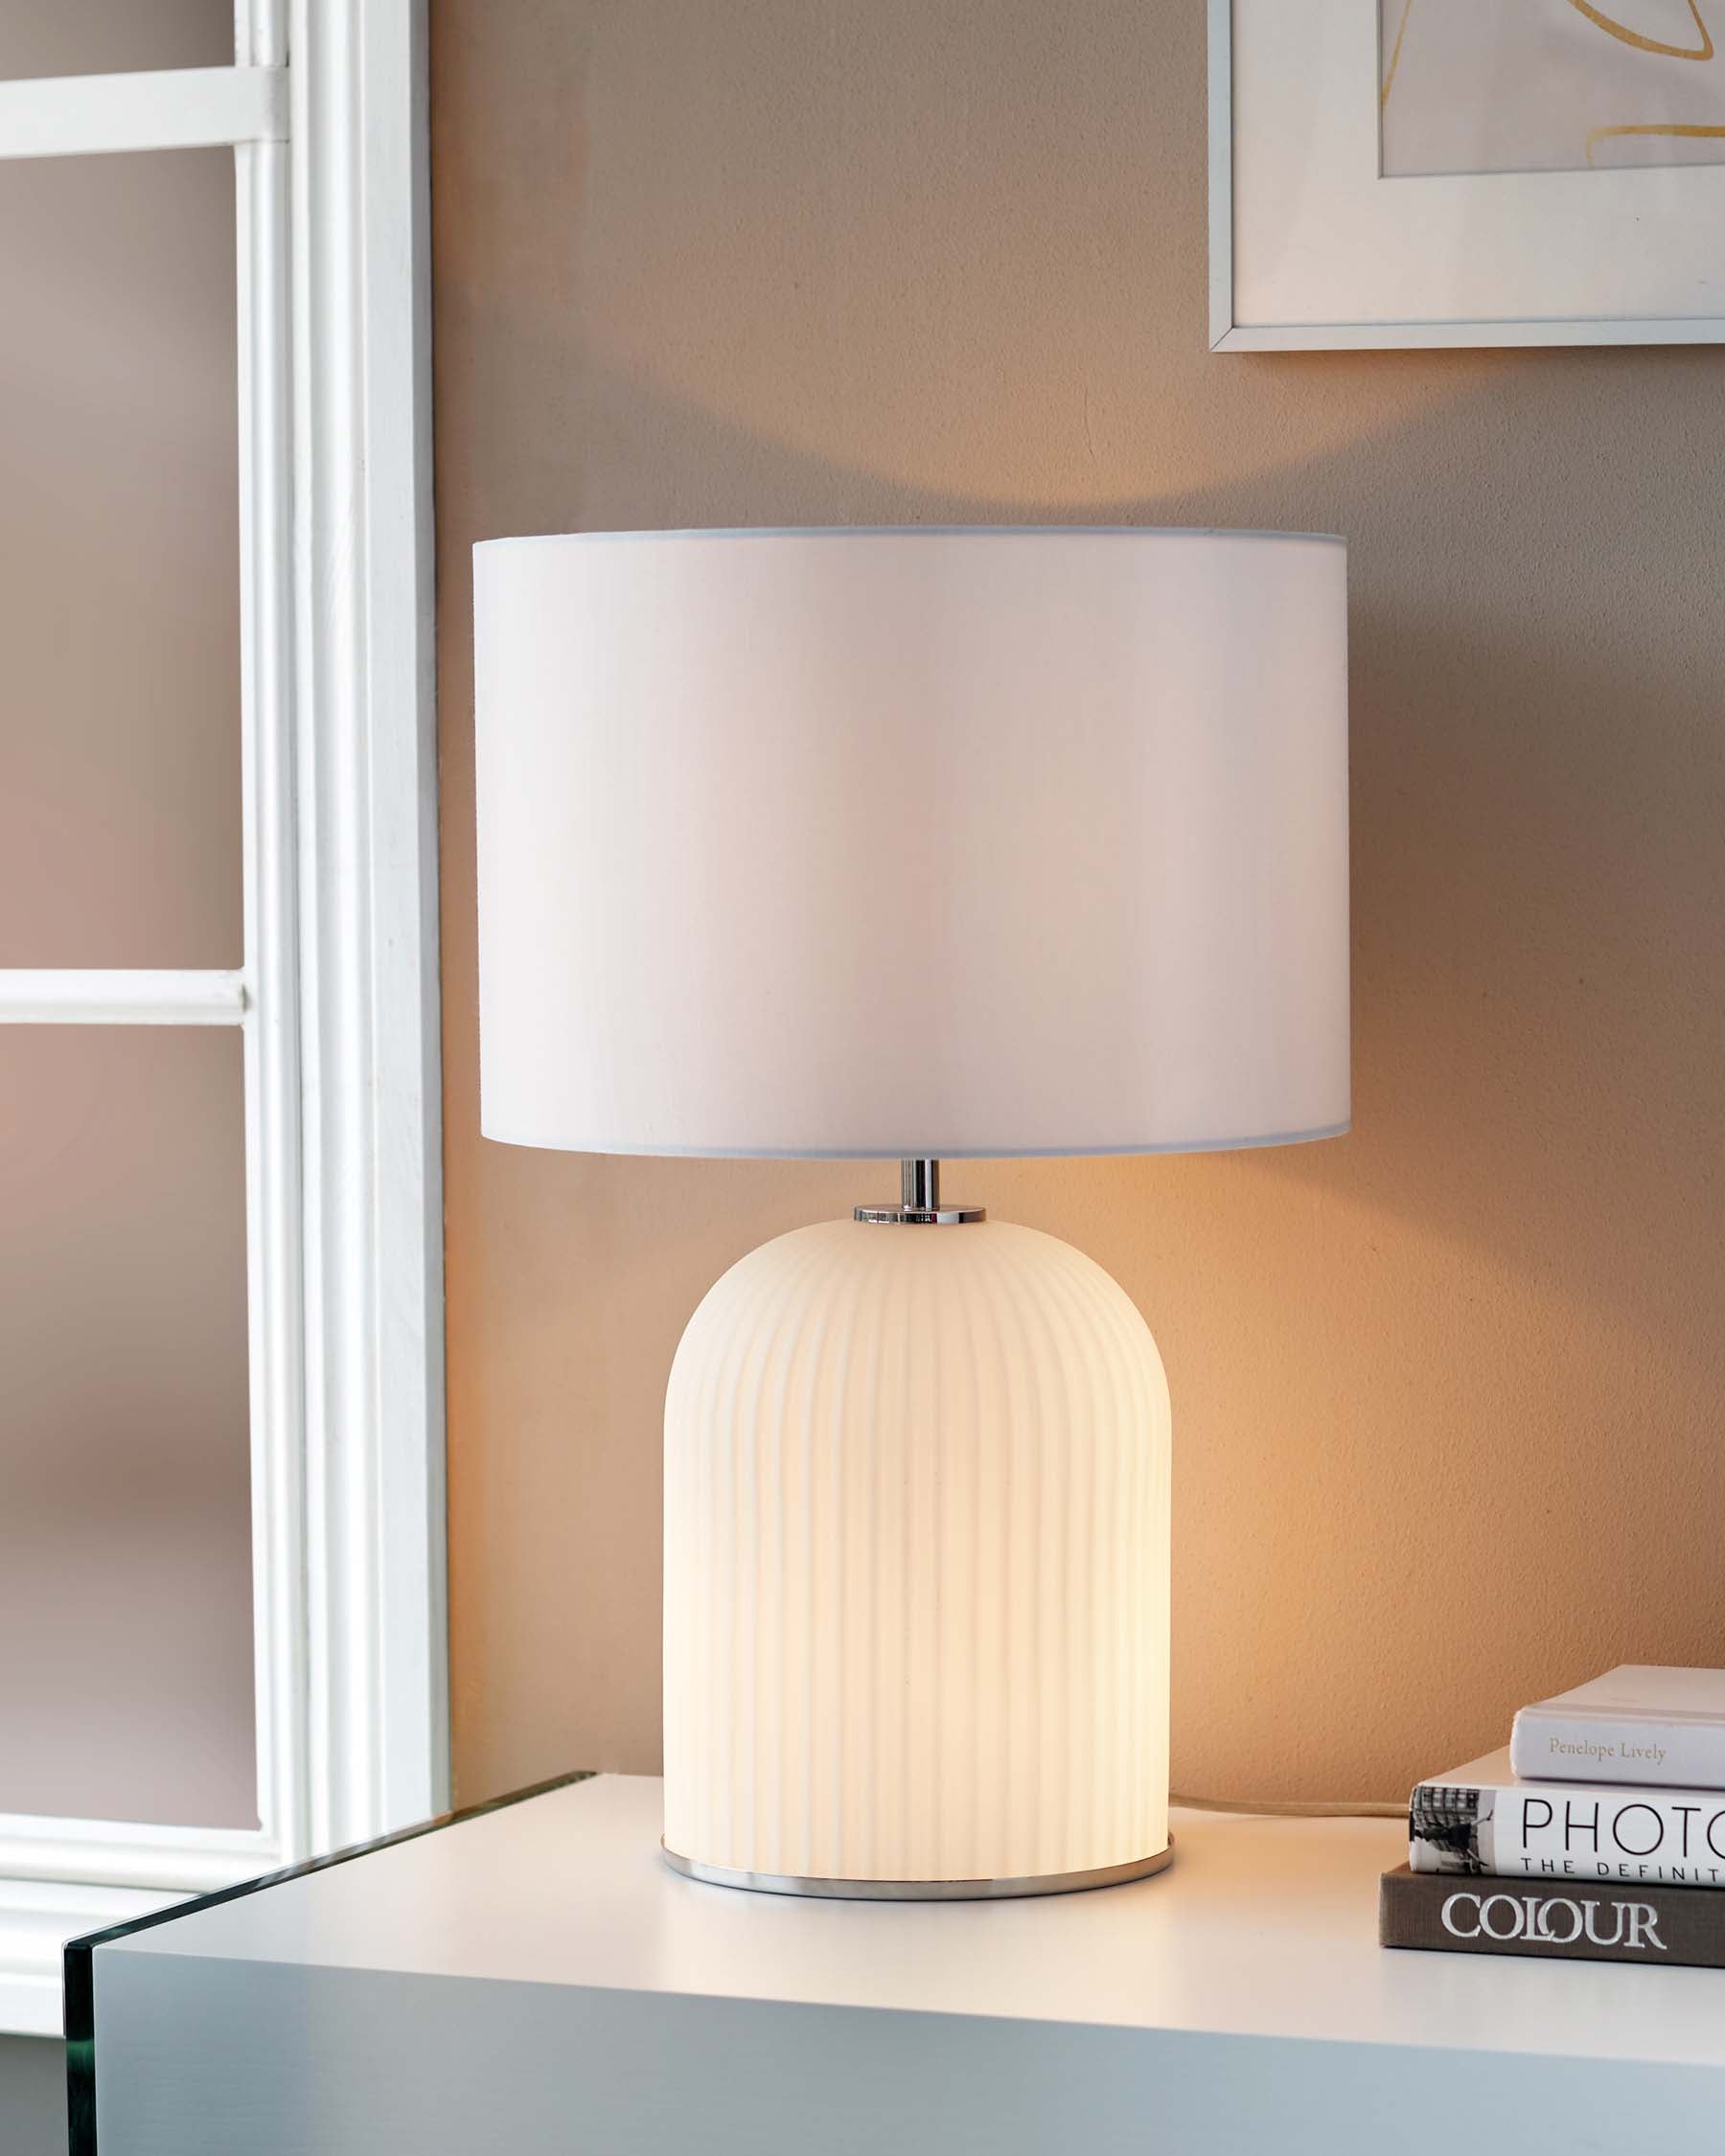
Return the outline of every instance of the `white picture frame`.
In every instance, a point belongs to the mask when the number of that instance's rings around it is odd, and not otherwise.
[[[1208,0],[1210,348],[1217,351],[1713,343],[1725,337],[1725,162],[1605,170],[1460,172],[1381,178],[1378,113],[1382,74],[1378,0]],[[1725,75],[1725,6],[1719,67]]]

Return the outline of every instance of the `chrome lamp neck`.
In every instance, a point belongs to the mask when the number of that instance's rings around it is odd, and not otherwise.
[[[940,1163],[935,1158],[910,1157],[901,1158],[901,1199],[898,1204],[879,1206],[858,1205],[852,1215],[859,1222],[879,1225],[953,1226],[978,1223],[986,1218],[985,1207],[942,1204],[940,1192]]]
[[[937,1158],[905,1158],[900,1161],[901,1184],[901,1207],[906,1211],[939,1211],[940,1164]]]

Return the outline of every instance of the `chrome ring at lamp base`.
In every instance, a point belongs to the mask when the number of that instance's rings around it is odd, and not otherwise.
[[[986,1220],[986,1209],[979,1206],[943,1206],[937,1209],[908,1208],[900,1204],[879,1205],[860,1205],[853,1207],[852,1218],[858,1222],[876,1225],[922,1225],[940,1226],[974,1224]]]
[[[1098,1869],[1017,1878],[918,1881],[813,1878],[730,1869],[688,1859],[660,1842],[664,1861],[673,1870],[700,1882],[777,1894],[866,1901],[960,1901],[1013,1898],[1080,1892],[1128,1883],[1161,1873],[1173,1863],[1172,1836],[1168,1846],[1148,1857]]]

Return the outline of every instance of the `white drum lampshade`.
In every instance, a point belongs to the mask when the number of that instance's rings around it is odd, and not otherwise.
[[[609,1153],[898,1158],[902,1203],[781,1237],[733,1266],[697,1310],[672,1367],[665,1422],[665,1848],[681,1869],[740,1884],[882,1897],[1045,1891],[1139,1875],[1167,1862],[1169,1413],[1160,1357],[1138,1311],[1100,1268],[1056,1240],[941,1202],[938,1157],[1201,1150],[1327,1136],[1349,1118],[1345,546],[1332,539],[1267,534],[1055,529],[618,534],[490,541],[475,554],[482,1096],[488,1136]]]

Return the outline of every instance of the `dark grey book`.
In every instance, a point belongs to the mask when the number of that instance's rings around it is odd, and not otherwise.
[[[1725,1894],[1683,1887],[1576,1879],[1504,1878],[1414,1872],[1405,1866],[1381,1875],[1379,1905],[1379,1943],[1393,1948],[1625,1961],[1646,1964],[1725,1967]]]

